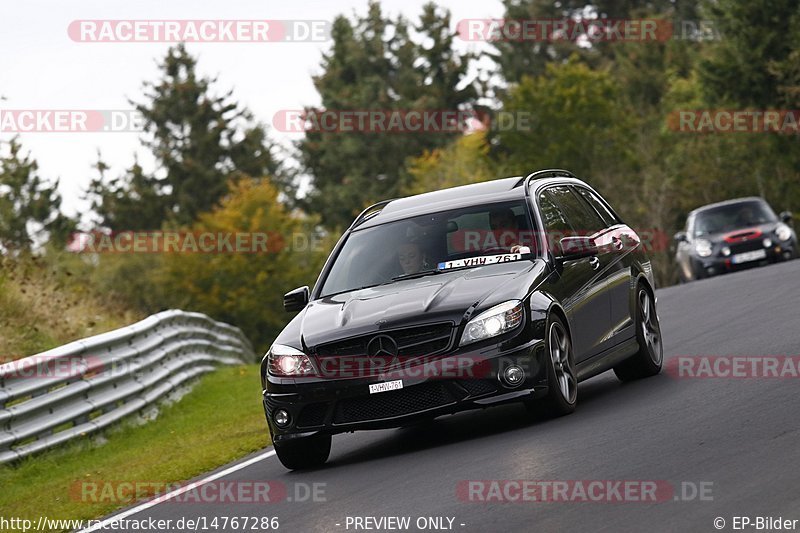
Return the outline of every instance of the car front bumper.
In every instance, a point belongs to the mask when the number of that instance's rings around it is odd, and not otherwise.
[[[778,243],[766,248],[762,248],[766,254],[764,258],[740,263],[734,263],[732,257],[728,257],[716,255],[710,257],[704,258],[694,255],[692,259],[695,275],[699,277],[707,277],[746,269],[766,264],[789,260],[796,256],[797,245],[793,239],[789,241]]]
[[[267,387],[263,392],[263,405],[273,442],[320,433],[333,434],[365,429],[379,429],[404,426],[420,420],[506,402],[537,398],[547,393],[546,357],[543,340],[534,340],[504,352],[499,344],[476,351],[448,354],[426,362],[378,375],[340,379],[288,379],[267,375]],[[524,379],[515,386],[508,385],[501,378],[504,370],[514,365],[524,369]],[[402,388],[370,394],[369,384],[402,380]],[[289,414],[289,423],[281,427],[275,422],[274,415],[280,408]]]

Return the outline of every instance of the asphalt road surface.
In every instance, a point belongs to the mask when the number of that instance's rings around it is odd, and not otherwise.
[[[529,420],[522,406],[512,405],[444,417],[427,426],[334,436],[329,464],[314,472],[288,472],[272,454],[262,452],[216,472],[224,474],[212,483],[270,481],[287,489],[290,500],[277,503],[160,503],[144,509],[135,507],[115,516],[130,520],[173,519],[173,531],[184,531],[174,526],[176,519],[205,517],[209,526],[213,517],[277,517],[282,532],[390,530],[373,522],[360,522],[372,529],[356,528],[355,517],[410,517],[409,531],[418,531],[418,518],[443,517],[442,524],[428,522],[424,530],[483,531],[717,531],[724,518],[724,530],[734,530],[736,516],[800,519],[800,398],[797,379],[680,378],[667,371],[656,377],[623,385],[610,372],[580,384],[578,409],[573,415],[553,420]],[[668,367],[680,356],[800,356],[800,260],[659,290],[658,301]],[[587,502],[570,492],[569,501],[469,502],[457,488],[469,480],[543,480],[550,481],[633,480],[657,482],[659,501]],[[317,501],[309,501],[307,490],[316,484]],[[674,489],[664,497],[663,486]]]

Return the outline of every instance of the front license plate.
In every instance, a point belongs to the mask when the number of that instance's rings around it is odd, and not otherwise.
[[[402,380],[395,380],[393,381],[370,384],[369,387],[369,393],[371,394],[395,390],[403,388],[403,384]]]
[[[756,250],[756,251],[739,254],[732,256],[732,264],[738,264],[753,261],[764,259],[767,255],[765,250]]]

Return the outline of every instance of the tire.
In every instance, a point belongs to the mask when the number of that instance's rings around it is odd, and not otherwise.
[[[577,402],[577,377],[571,340],[567,329],[561,319],[552,314],[547,325],[547,339],[545,345],[545,349],[547,364],[548,392],[544,398],[527,402],[526,405],[532,414],[538,414],[541,409],[545,415],[553,418],[563,416],[574,412]]]
[[[281,463],[288,469],[295,470],[312,469],[323,465],[327,460],[329,456],[331,447],[331,435],[320,434],[315,436],[290,439],[281,443],[274,443],[274,448]]]
[[[709,277],[705,271],[702,267],[698,268],[693,264],[691,264],[692,281],[696,281],[704,279]]]
[[[639,351],[633,356],[614,368],[615,375],[622,381],[630,381],[652,376],[660,373],[663,365],[663,346],[660,325],[653,296],[648,289],[639,284],[637,290],[635,317],[637,341],[639,345]]]

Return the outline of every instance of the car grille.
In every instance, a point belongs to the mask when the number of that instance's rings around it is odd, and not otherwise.
[[[764,248],[763,243],[764,238],[759,238],[757,239],[744,241],[733,244],[728,245],[730,249],[732,254],[735,254],[749,252],[759,250]]]
[[[456,401],[441,382],[423,384],[403,389],[354,398],[345,398],[338,402],[334,414],[334,423],[339,424],[382,419],[405,415],[447,405]]]
[[[385,335],[391,337],[398,346],[398,356],[403,362],[420,357],[434,355],[446,351],[450,346],[453,329],[452,322],[413,327],[398,330],[375,333],[341,341],[319,345],[315,350],[318,358],[337,357],[367,357],[367,346],[372,339],[378,335]]]
[[[313,403],[305,406],[298,417],[297,426],[299,428],[308,428],[323,425],[327,411],[328,404],[323,402],[318,403]]]
[[[475,397],[495,392],[497,390],[497,386],[494,381],[486,380],[464,380],[456,382],[466,389],[470,397]]]

